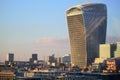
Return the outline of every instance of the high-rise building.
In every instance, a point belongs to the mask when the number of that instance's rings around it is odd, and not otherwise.
[[[38,60],[38,58],[37,54],[32,54],[32,58],[33,62],[34,60]]]
[[[6,59],[6,61],[13,62],[14,60],[14,53],[8,53]]]
[[[114,56],[115,58],[120,57],[120,42],[117,42],[116,45],[116,51],[114,52]]]
[[[55,66],[57,62],[57,57],[56,59],[54,54],[51,55],[46,57],[48,58],[46,59],[47,65],[51,66]]]
[[[113,58],[114,56],[114,52],[116,49],[116,44],[100,44],[99,47],[99,58],[107,59],[108,58]]]
[[[105,58],[103,59],[112,58],[116,58],[120,57],[120,42],[116,42],[118,43],[105,44],[100,44],[100,45],[99,49],[100,47],[99,51],[100,49],[99,54],[100,55],[99,58]]]
[[[38,60],[38,56],[35,52],[33,55],[32,53],[32,58],[29,59],[30,65],[37,64]]]
[[[71,51],[71,56],[72,66],[80,66],[78,67],[83,68],[89,65],[93,62],[96,57],[99,57],[99,44],[105,43],[106,39],[106,34],[107,18],[107,12],[106,5],[102,3],[85,3],[87,4],[82,4],[74,6],[68,9],[67,9],[66,13],[67,19],[68,28],[70,41]]]
[[[65,55],[61,57],[61,62],[63,63],[68,67],[70,67],[71,63],[71,58],[70,54],[65,54]]]

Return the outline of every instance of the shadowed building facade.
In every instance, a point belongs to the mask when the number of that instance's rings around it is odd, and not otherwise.
[[[96,57],[99,57],[99,44],[101,44],[105,43],[106,39],[106,34],[107,18],[107,12],[106,5],[101,3],[85,3],[87,4],[83,4],[77,5],[68,9],[67,9],[66,13],[67,19],[68,28],[70,41],[71,51],[71,56],[72,66],[76,66],[76,65],[80,67],[81,68],[83,68],[89,65],[93,62]]]

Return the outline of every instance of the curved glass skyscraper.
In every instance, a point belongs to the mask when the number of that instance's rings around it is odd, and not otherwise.
[[[70,41],[71,50],[71,54],[72,66],[76,66],[76,65],[80,67],[81,68],[83,68],[87,66],[93,62],[96,57],[99,57],[99,44],[101,44],[105,43],[106,39],[106,34],[107,18],[107,12],[106,5],[101,3],[87,3],[85,4],[77,5],[68,9],[67,9],[66,13],[67,19],[68,28]]]

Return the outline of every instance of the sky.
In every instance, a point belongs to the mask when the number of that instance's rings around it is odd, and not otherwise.
[[[55,54],[56,58],[58,56],[62,56],[65,54],[71,53],[70,52],[70,47],[68,34],[68,30],[66,20],[66,9],[78,4],[83,4],[89,0],[87,0],[0,0],[0,61],[4,61],[6,57],[6,54],[10,53],[14,53],[15,60],[22,60],[20,61],[26,60],[28,61],[31,57],[33,53],[37,53],[39,59],[45,59],[45,57],[50,55]],[[107,25],[107,42],[113,42],[120,41],[120,13],[119,9],[120,5],[119,6],[120,1],[118,0],[90,0],[88,1],[90,2],[94,2],[103,3],[107,5],[108,24]]]

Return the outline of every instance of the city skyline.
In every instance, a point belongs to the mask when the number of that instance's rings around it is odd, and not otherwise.
[[[7,1],[1,0],[0,3],[0,12],[1,10],[0,17],[0,61],[1,61],[5,60],[6,54],[11,53],[11,52],[15,54],[15,60],[28,60],[32,53],[38,53],[39,57],[39,59],[43,59],[44,57],[45,56],[50,55],[54,53],[56,56],[60,56],[66,53],[70,53],[70,50],[68,38],[68,34],[66,22],[66,15],[65,10],[68,8],[77,4],[81,4],[86,2],[85,0],[79,1],[81,0],[69,0],[63,1],[65,0],[58,1],[52,0],[54,1],[45,0],[47,1],[40,1],[36,0],[36,1],[29,0],[23,1],[25,0],[18,1],[12,0],[14,1]],[[113,37],[117,38],[120,42],[120,31],[119,33],[120,27],[120,14],[119,16],[120,13],[118,9],[120,1],[115,1],[117,2],[111,0],[107,1],[108,0],[101,0],[98,2],[98,0],[90,0],[92,3],[97,2],[99,3],[101,2],[107,5],[108,10],[108,19],[107,32],[107,36],[108,38]]]

